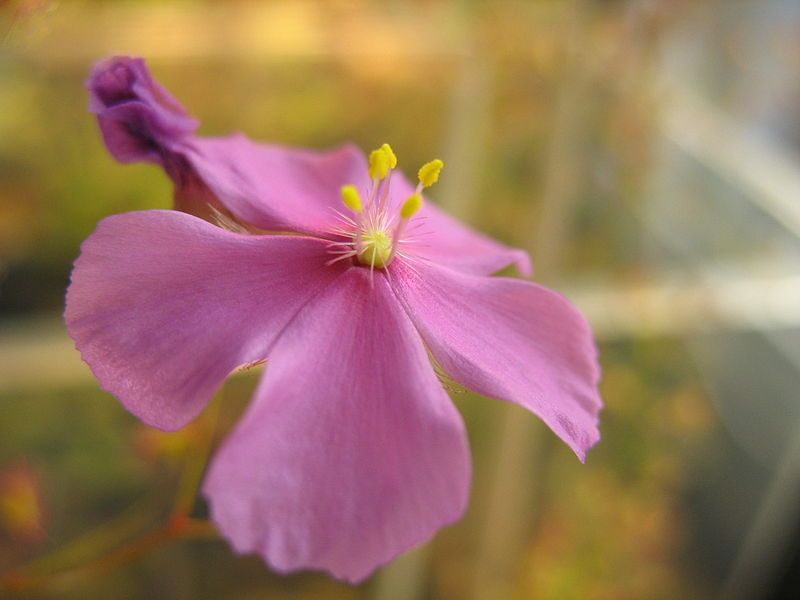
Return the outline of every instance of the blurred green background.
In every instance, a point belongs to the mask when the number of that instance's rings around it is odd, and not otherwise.
[[[317,148],[352,140],[367,150],[389,140],[404,166],[441,156],[449,167],[431,196],[448,210],[488,234],[531,251],[538,280],[566,294],[586,312],[597,334],[603,368],[602,440],[583,465],[540,424],[515,407],[460,393],[452,395],[468,424],[476,470],[467,517],[354,589],[318,574],[274,575],[257,558],[237,558],[219,539],[179,540],[118,567],[56,578],[17,596],[37,598],[259,598],[516,599],[761,598],[785,589],[797,524],[796,490],[800,484],[800,241],[800,7],[791,0],[597,0],[437,1],[113,2],[5,0],[0,9],[0,575],[43,556],[42,572],[66,571],[130,540],[164,519],[208,421],[179,434],[158,434],[144,428],[96,385],[66,336],[60,317],[71,263],[99,219],[115,212],[171,206],[171,185],[157,167],[116,164],[105,151],[82,85],[94,61],[116,53],[145,56],[155,76],[201,121],[204,136],[241,131],[256,139]],[[250,372],[232,378],[223,389],[218,442],[248,401],[258,375]]]

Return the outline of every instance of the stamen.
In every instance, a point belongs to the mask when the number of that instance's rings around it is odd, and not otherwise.
[[[416,214],[422,206],[423,202],[422,197],[419,193],[415,193],[408,198],[403,204],[400,211],[400,215],[403,220],[407,220]]]
[[[343,253],[334,253],[336,254],[340,254],[339,256],[326,262],[326,266],[330,266],[340,261],[354,257],[357,253],[354,251]]]
[[[391,169],[391,157],[382,147],[371,152],[369,158],[369,175],[374,180],[382,180],[388,173]]]
[[[395,229],[390,255],[387,262],[390,262],[397,253],[398,246],[401,241],[401,237],[410,218],[414,216],[421,208],[423,204],[422,196],[418,193],[410,195],[402,205],[400,211],[400,219]]]
[[[445,164],[439,159],[435,159],[421,166],[418,172],[419,181],[416,192],[418,194],[425,188],[429,187],[437,182],[441,171]]]
[[[391,147],[388,143],[383,143],[379,148],[371,152],[369,158],[369,174],[371,179],[379,181],[385,178],[389,172],[397,166],[397,158]]]
[[[390,188],[391,180],[391,170],[385,180],[381,184],[377,207],[379,212],[384,213],[387,207]]]
[[[239,222],[232,216],[223,212],[216,207],[210,204],[207,205],[216,224],[223,229],[236,233],[243,234],[252,234],[257,232],[253,229],[248,227]]]
[[[342,202],[353,214],[353,218],[337,213],[344,226],[335,227],[333,234],[343,237],[343,241],[333,242],[328,245],[328,252],[334,256],[327,264],[333,264],[344,259],[351,259],[370,269],[370,279],[375,268],[386,269],[396,255],[405,258],[411,256],[400,250],[402,244],[405,250],[410,242],[417,243],[419,221],[415,220],[410,226],[412,235],[404,235],[412,218],[418,214],[424,203],[421,191],[437,182],[444,163],[437,159],[424,164],[418,171],[419,182],[414,193],[405,200],[394,215],[389,212],[391,172],[398,165],[397,157],[389,144],[385,143],[369,154],[369,173],[372,183],[365,203],[355,185],[344,185],[340,190]]]
[[[389,164],[390,169],[396,168],[397,164],[397,158],[391,147],[388,143],[383,143],[379,149],[384,152],[387,157]]]
[[[354,185],[346,185],[341,187],[340,193],[344,204],[352,211],[356,214],[359,214],[362,210],[362,204],[360,195],[357,189]]]

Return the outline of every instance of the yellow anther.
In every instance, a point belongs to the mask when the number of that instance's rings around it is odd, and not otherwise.
[[[362,204],[360,194],[354,185],[346,185],[341,187],[340,193],[344,204],[356,214],[360,213],[362,209]]]
[[[402,219],[408,219],[415,215],[420,209],[423,203],[422,196],[419,194],[413,194],[404,202],[400,210],[400,215]]]
[[[383,143],[379,149],[384,152],[387,156],[389,160],[389,165],[390,169],[396,168],[397,164],[397,158],[391,147],[388,143]]]
[[[387,153],[382,147],[371,152],[369,158],[369,174],[372,179],[384,179],[392,167],[391,165],[393,154]]]
[[[423,165],[418,172],[419,181],[423,187],[429,187],[438,181],[439,175],[444,166],[443,160],[435,159]]]

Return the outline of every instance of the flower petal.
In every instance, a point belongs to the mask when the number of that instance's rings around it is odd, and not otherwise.
[[[414,253],[438,263],[463,272],[479,275],[489,275],[513,264],[521,275],[530,276],[532,269],[529,254],[523,250],[506,246],[454,219],[430,203],[426,203],[418,217],[421,221],[420,231],[425,237],[420,245],[414,249]]]
[[[351,269],[304,308],[279,339],[256,398],[246,415],[215,456],[204,486],[214,521],[238,552],[259,552],[276,570],[323,569],[342,579],[358,582],[399,553],[430,538],[438,528],[461,517],[467,503],[470,472],[468,449],[462,420],[437,380],[420,339],[381,274],[376,273],[372,290],[366,268]]]
[[[189,215],[173,211],[143,211],[108,217],[83,244],[67,294],[65,320],[71,337],[104,389],[115,395],[127,409],[148,424],[168,431],[180,428],[197,415],[230,371],[248,362],[264,359],[274,339],[303,305],[342,271],[328,266],[325,242],[297,236],[248,236],[231,233]]]
[[[508,278],[472,276],[422,261],[398,265],[392,270],[393,286],[434,357],[448,374],[464,386],[485,395],[519,404],[539,416],[583,461],[587,450],[599,440],[597,417],[602,404],[597,387],[600,374],[590,328],[583,317],[569,302],[554,292],[532,283]]]
[[[148,161],[163,165],[163,156],[165,149],[171,148],[196,131],[198,122],[190,116],[177,100],[153,79],[142,59],[119,56],[99,62],[95,65],[86,83],[90,96],[89,110],[96,114],[108,151],[120,162]]]
[[[325,235],[341,224],[335,212],[345,210],[341,203],[340,188],[346,184],[356,184],[365,192],[368,184],[366,160],[358,148],[349,144],[327,151],[317,151],[257,143],[242,135],[234,135],[223,138],[196,138],[185,155],[199,176],[225,207],[241,221],[268,231],[292,231]]]
[[[531,274],[531,262],[528,253],[523,250],[509,247],[471,228],[448,215],[431,202],[427,200],[418,214],[409,224],[408,234],[413,239],[404,249],[407,253],[424,257],[438,263],[463,272],[481,275],[489,275],[513,264],[520,274],[527,276]],[[393,172],[392,177],[392,192],[394,203],[398,206],[415,191],[415,188],[401,172]]]

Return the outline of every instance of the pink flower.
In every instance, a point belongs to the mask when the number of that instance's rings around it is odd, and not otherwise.
[[[212,460],[203,488],[215,524],[238,552],[257,552],[279,572],[312,567],[356,583],[404,550],[428,540],[437,529],[462,517],[468,500],[470,460],[463,422],[435,375],[431,356],[452,379],[483,395],[520,404],[541,418],[581,458],[598,439],[599,371],[590,330],[579,312],[559,295],[530,282],[488,275],[512,262],[525,272],[528,258],[455,222],[422,199],[422,189],[435,181],[442,166],[436,160],[420,169],[420,184],[414,187],[397,169],[394,154],[386,144],[367,159],[351,145],[323,153],[257,144],[242,136],[206,140],[181,131],[179,140],[158,138],[158,151],[183,161],[201,187],[228,212],[219,221],[229,229],[176,211],[143,211],[108,217],[84,243],[73,271],[65,315],[69,332],[100,383],[146,424],[165,430],[179,429],[195,418],[229,373],[247,362],[268,359],[268,366],[249,409]]]

